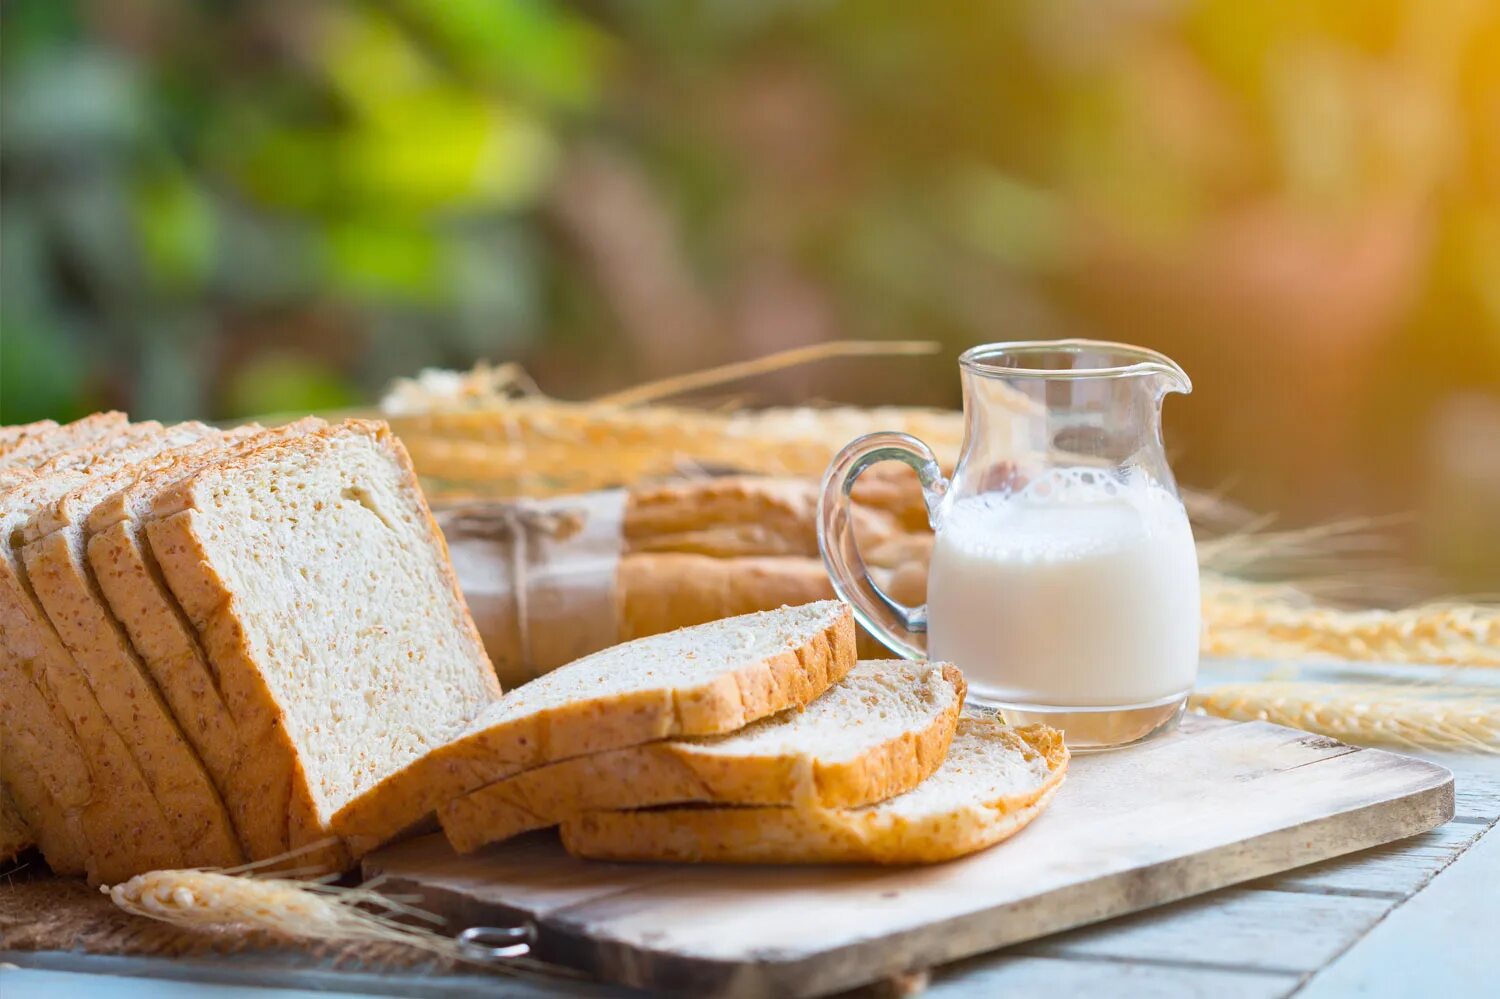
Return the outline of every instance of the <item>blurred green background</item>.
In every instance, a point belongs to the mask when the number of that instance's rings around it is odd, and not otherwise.
[[[834,362],[751,382],[748,401],[957,404],[956,351],[980,341],[1090,334],[1164,349],[1195,377],[1196,395],[1169,403],[1168,438],[1183,480],[1296,522],[1415,510],[1403,540],[1431,590],[1500,590],[1500,5],[1474,0],[994,0],[985,3],[505,2],[490,0],[187,2],[25,0],[0,5],[0,412],[6,423],[117,406],[140,418],[216,418],[371,403],[392,376],[484,358],[521,361],[551,395],[572,399],[703,366],[836,338],[934,338],[950,348],[939,360]]]

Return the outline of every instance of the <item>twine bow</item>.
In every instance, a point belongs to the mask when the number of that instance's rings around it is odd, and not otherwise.
[[[512,595],[521,665],[531,671],[534,662],[530,630],[528,596],[528,569],[536,544],[543,539],[559,542],[566,541],[580,533],[588,522],[588,511],[577,508],[541,508],[519,503],[458,508],[450,512],[446,519],[446,529],[452,534],[482,540],[497,541],[506,545],[510,563]]]

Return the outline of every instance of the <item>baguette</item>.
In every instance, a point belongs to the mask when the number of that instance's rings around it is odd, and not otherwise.
[[[626,553],[673,552],[727,558],[743,556],[781,556],[820,557],[816,534],[818,483],[804,480],[731,476],[633,488],[629,493],[621,529]],[[857,506],[850,512],[862,540],[873,544],[889,538],[897,528],[892,514]]]

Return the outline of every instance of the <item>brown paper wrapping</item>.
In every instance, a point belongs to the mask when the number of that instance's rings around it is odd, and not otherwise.
[[[514,686],[579,657],[623,641],[738,614],[832,597],[833,590],[817,552],[815,521],[817,484],[795,479],[724,477],[541,500],[486,503],[440,511],[437,516],[448,540],[457,576],[503,685]],[[856,496],[855,522],[873,574],[899,598],[921,600],[930,536],[911,532],[909,525],[926,516],[918,492],[888,486]],[[884,655],[882,647],[861,633],[861,655]]]
[[[619,639],[617,570],[622,551],[625,492],[614,490],[553,499],[459,507],[435,514],[448,542],[454,569],[502,686],[509,688],[589,653],[615,644]]]

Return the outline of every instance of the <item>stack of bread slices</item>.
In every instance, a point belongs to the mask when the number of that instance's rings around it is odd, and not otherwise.
[[[109,884],[150,869],[276,860],[296,869],[344,870],[362,853],[436,817],[461,852],[532,829],[560,824],[567,848],[583,856],[659,860],[916,862],[948,858],[997,842],[1037,814],[1060,783],[1068,757],[1059,735],[1048,729],[1016,729],[962,711],[964,680],[951,665],[855,660],[854,623],[835,600],[746,615],[630,642],[577,661],[502,695],[405,452],[382,422],[306,420],[273,429],[131,423],[113,412],[70,423],[3,428],[0,441],[0,859],[34,842],[55,871]]]

